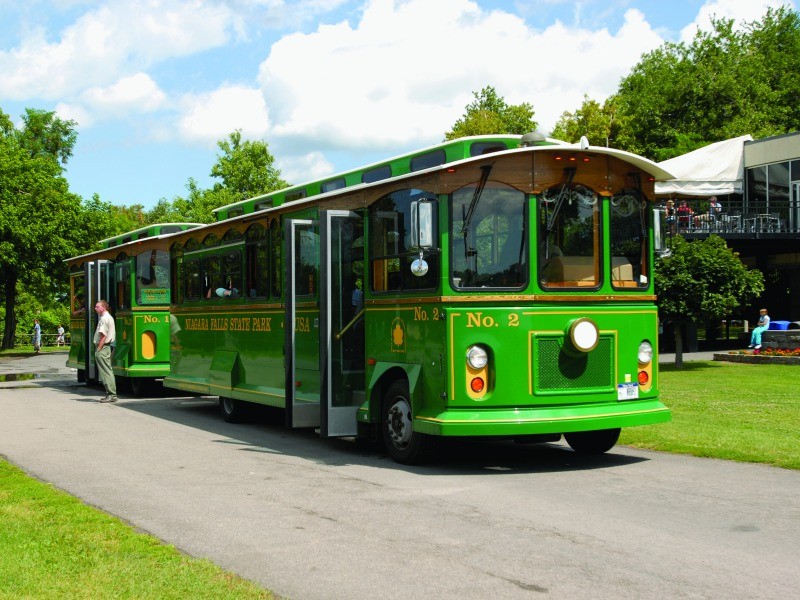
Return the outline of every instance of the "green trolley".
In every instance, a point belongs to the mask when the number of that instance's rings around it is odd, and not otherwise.
[[[168,239],[171,235],[198,225],[191,223],[167,223],[146,227],[101,241],[101,250],[66,260],[70,272],[71,309],[71,343],[67,366],[77,369],[78,381],[96,383],[98,379],[94,361],[93,337],[98,317],[93,309],[98,299],[107,300],[115,320],[117,338],[112,358],[115,375],[128,385],[135,395],[140,395],[150,388],[154,380],[169,374],[170,297],[171,277]]]
[[[484,136],[459,139],[218,210],[219,222],[176,233],[168,239],[173,277],[169,313],[157,316],[170,326],[170,372],[163,382],[168,387],[219,397],[222,415],[231,422],[245,417],[255,404],[284,408],[286,426],[317,428],[323,437],[350,436],[383,440],[390,455],[401,463],[416,463],[434,457],[437,438],[475,436],[552,442],[562,436],[579,453],[603,453],[615,445],[621,428],[669,421],[670,412],[659,399],[657,361],[657,314],[652,274],[654,253],[660,246],[660,221],[653,205],[655,182],[672,176],[647,159],[615,149],[559,143],[536,132],[523,136]]]

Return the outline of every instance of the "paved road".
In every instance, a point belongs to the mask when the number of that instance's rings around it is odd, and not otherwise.
[[[767,467],[639,451],[621,447],[602,458],[580,459],[561,444],[533,445],[466,443],[448,444],[438,465],[421,468],[400,467],[375,448],[363,448],[348,440],[325,441],[310,432],[285,430],[267,417],[251,425],[230,425],[221,420],[211,399],[167,396],[145,399],[122,398],[117,405],[96,404],[101,391],[76,385],[61,356],[40,356],[0,365],[0,372],[44,372],[38,379],[0,384],[0,453],[32,474],[179,547],[187,553],[209,559],[290,598],[536,598],[792,598],[800,593],[800,473]]]

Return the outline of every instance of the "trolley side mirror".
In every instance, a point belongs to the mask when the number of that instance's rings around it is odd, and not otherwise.
[[[668,255],[670,251],[666,239],[665,235],[668,231],[666,210],[663,208],[653,208],[653,222],[654,228],[653,232],[654,240],[654,249],[657,254],[662,255]]]
[[[433,207],[431,202],[426,200],[418,200],[411,203],[411,220],[412,246],[421,250],[431,249],[434,245],[433,214]]]
[[[410,269],[413,275],[421,277],[427,274],[429,267],[423,256],[425,250],[428,250],[434,246],[433,211],[433,207],[431,202],[423,199],[415,201],[411,204],[411,246],[419,250],[419,257],[412,262]]]

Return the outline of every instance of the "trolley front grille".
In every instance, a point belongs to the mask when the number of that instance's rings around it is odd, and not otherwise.
[[[541,337],[536,339],[537,373],[534,384],[536,391],[577,390],[581,389],[594,390],[602,389],[607,390],[613,387],[613,358],[614,354],[613,339],[609,336],[601,336],[596,348],[587,354],[580,354],[564,351],[564,337]]]

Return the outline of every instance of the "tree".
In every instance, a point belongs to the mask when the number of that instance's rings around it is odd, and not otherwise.
[[[120,206],[101,200],[98,194],[94,194],[91,199],[82,201],[79,219],[80,225],[77,237],[78,253],[80,254],[100,249],[99,241],[140,228],[148,224],[147,217],[142,205]]]
[[[204,189],[199,187],[195,179],[190,178],[186,186],[189,192],[188,198],[176,197],[173,201],[173,214],[182,216],[182,221],[198,223],[212,223],[215,219],[213,210],[220,207],[236,202],[242,199],[238,194],[221,185],[216,185],[211,189]]]
[[[38,156],[51,158],[57,160],[61,165],[65,165],[70,157],[77,139],[76,122],[72,120],[63,120],[57,117],[54,112],[27,108],[23,117],[23,127],[15,132],[19,140],[21,146],[27,150],[32,158]]]
[[[152,209],[146,213],[146,222],[152,224],[157,223],[180,222],[187,221],[184,216],[170,201],[165,198],[161,198]]]
[[[163,198],[147,215],[148,222],[181,221],[204,223],[214,222],[213,210],[226,205],[288,187],[288,183],[281,178],[279,170],[274,167],[274,157],[270,154],[266,141],[242,141],[240,130],[235,130],[227,138],[216,142],[223,154],[217,156],[217,161],[212,167],[210,175],[221,180],[208,189],[201,188],[193,177],[187,183],[188,197],[175,197],[171,203]]]
[[[474,101],[467,105],[465,114],[455,123],[451,131],[445,133],[445,141],[467,136],[490,134],[524,134],[537,129],[537,124],[533,119],[534,111],[532,105],[525,103],[518,105],[508,105],[503,98],[499,96],[493,87],[487,86],[479,92],[473,92]]]
[[[35,290],[40,297],[55,294],[59,282],[67,280],[63,260],[76,252],[76,245],[71,233],[79,231],[80,198],[69,192],[67,182],[61,175],[61,165],[52,156],[40,151],[33,152],[21,144],[23,136],[0,136],[0,284],[5,300],[5,321],[1,348],[13,348],[16,329],[15,309],[17,301],[18,285]],[[42,278],[44,272],[49,276]]]
[[[615,97],[608,98],[602,106],[596,101],[585,95],[582,106],[573,113],[564,112],[555,126],[551,135],[556,138],[573,143],[578,142],[582,136],[586,136],[592,145],[611,147],[626,150],[629,143],[624,134],[626,117],[622,115]]]
[[[229,134],[228,139],[218,141],[217,145],[223,153],[211,170],[211,176],[221,179],[221,183],[215,183],[213,190],[218,191],[223,188],[234,195],[236,201],[250,198],[273,191],[282,189],[290,185],[280,178],[280,171],[274,167],[274,158],[269,151],[267,142],[261,141],[242,140],[240,129]]]
[[[688,242],[678,235],[671,239],[669,255],[657,259],[655,266],[655,285],[660,318],[663,323],[672,323],[675,331],[676,366],[680,368],[683,363],[682,326],[691,323],[696,325],[728,317],[736,309],[745,305],[764,291],[764,278],[760,271],[747,268],[721,237],[711,235],[707,239]]]
[[[626,129],[631,142],[626,149],[660,161],[685,153],[710,143],[749,133],[756,138],[791,132],[800,128],[800,108],[795,100],[800,94],[800,16],[786,6],[778,9],[769,9],[761,21],[745,24],[744,29],[736,30],[731,19],[712,19],[712,31],[698,31],[691,43],[666,43],[652,52],[645,54],[629,75],[622,80],[615,101],[626,120]]]

